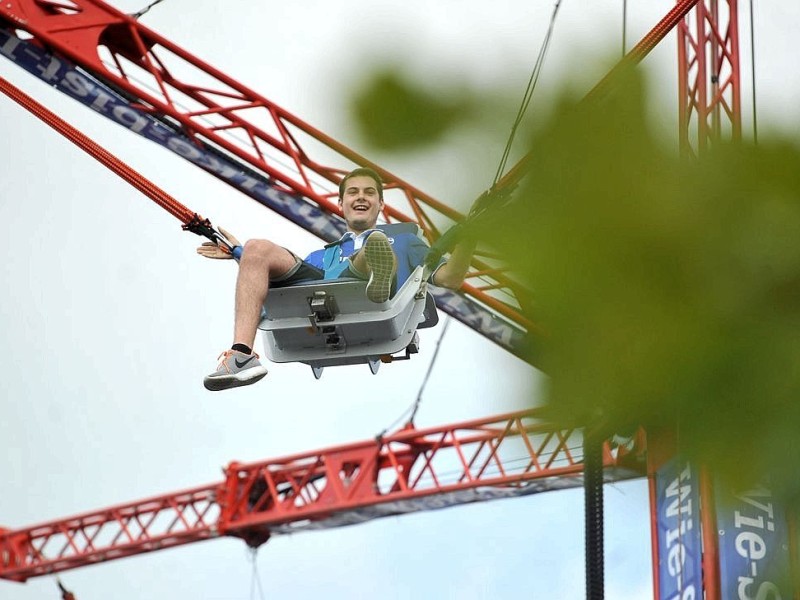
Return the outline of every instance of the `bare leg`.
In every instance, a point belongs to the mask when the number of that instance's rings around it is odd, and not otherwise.
[[[286,249],[267,240],[250,240],[245,244],[239,264],[239,271],[236,285],[235,306],[234,342],[253,347],[263,304],[267,296],[270,277],[278,277],[289,271],[296,263],[296,258]]]

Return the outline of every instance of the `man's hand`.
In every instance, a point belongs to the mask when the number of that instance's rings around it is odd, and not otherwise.
[[[208,241],[197,248],[197,253],[202,256],[213,259],[229,259],[233,258],[229,250],[225,247],[214,242]],[[237,238],[219,226],[219,231],[225,237],[229,244],[233,247],[242,245]]]

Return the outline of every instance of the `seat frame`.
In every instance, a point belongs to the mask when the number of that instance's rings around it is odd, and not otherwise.
[[[265,303],[259,328],[263,332],[265,353],[268,359],[274,362],[300,362],[310,365],[316,377],[320,376],[324,367],[367,363],[375,374],[381,362],[389,362],[394,354],[405,351],[405,359],[418,350],[417,328],[433,327],[439,321],[433,297],[428,293],[425,269],[421,266],[416,268],[394,297],[382,303],[373,303],[365,297],[366,281],[358,279],[342,279],[305,282],[291,286],[271,289]]]

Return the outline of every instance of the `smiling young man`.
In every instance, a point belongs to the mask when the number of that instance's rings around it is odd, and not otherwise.
[[[253,347],[263,305],[270,287],[281,287],[305,281],[354,277],[367,280],[366,293],[369,300],[378,303],[385,302],[417,266],[424,262],[429,247],[414,233],[402,232],[389,236],[375,227],[383,204],[383,187],[379,175],[370,168],[358,168],[346,175],[339,185],[339,202],[348,231],[337,241],[311,253],[303,260],[289,250],[268,240],[249,240],[241,250],[235,299],[234,344],[221,354],[218,369],[204,379],[204,386],[212,392],[252,384],[263,378],[267,373]],[[454,289],[460,287],[467,270],[474,248],[473,244],[462,244],[455,249],[451,258],[437,269],[430,278],[433,284]],[[207,258],[230,259],[232,255],[210,241],[197,248],[197,253]],[[222,230],[231,242],[238,246],[238,240]]]

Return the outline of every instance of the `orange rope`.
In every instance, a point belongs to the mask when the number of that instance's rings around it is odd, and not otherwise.
[[[167,193],[95,142],[0,76],[0,90],[8,96],[89,154],[144,194],[186,225],[202,219]]]

